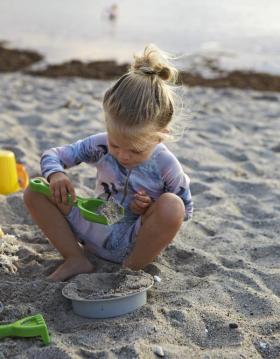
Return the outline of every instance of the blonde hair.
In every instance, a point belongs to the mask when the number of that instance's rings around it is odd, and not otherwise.
[[[171,85],[176,83],[178,74],[177,70],[169,63],[167,55],[153,45],[149,45],[144,49],[144,53],[140,56],[135,56],[134,61],[129,71],[124,75],[110,88],[106,92],[104,96],[103,103],[106,126],[109,133],[125,136],[139,143],[138,139],[141,137],[141,143],[157,142],[161,141],[169,136],[169,125],[173,117],[175,110],[174,94]]]

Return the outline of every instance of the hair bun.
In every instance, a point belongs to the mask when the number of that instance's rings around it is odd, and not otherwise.
[[[171,71],[168,67],[164,67],[157,73],[159,77],[163,80],[169,80],[171,76]]]
[[[170,64],[168,60],[168,56],[154,45],[150,45],[145,47],[143,55],[138,56],[134,56],[134,62],[131,67],[132,70],[145,75],[157,75],[161,79],[168,82],[175,83],[177,79],[178,72],[175,67]]]

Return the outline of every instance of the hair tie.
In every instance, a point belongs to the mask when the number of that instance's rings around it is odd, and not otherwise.
[[[146,66],[141,66],[143,67],[139,67],[139,70],[145,74],[148,75],[156,75],[157,73],[156,71],[151,68]]]

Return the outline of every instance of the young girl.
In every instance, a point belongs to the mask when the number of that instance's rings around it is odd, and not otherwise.
[[[177,71],[167,61],[163,54],[154,46],[145,47],[144,56],[136,57],[131,70],[120,78],[105,94],[103,102],[107,132],[93,135],[69,145],[50,149],[44,152],[41,159],[42,173],[49,183],[52,194],[52,199],[27,189],[24,196],[25,203],[33,219],[64,258],[64,263],[51,274],[50,279],[57,281],[62,281],[80,273],[91,272],[95,269],[84,253],[84,248],[107,260],[119,263],[134,270],[142,269],[148,264],[173,240],[183,221],[192,217],[192,202],[188,178],[177,159],[162,142],[169,136],[171,122],[175,112],[173,95],[170,85],[176,81]],[[114,198],[117,202],[122,202],[125,209],[125,217],[114,225],[104,225],[86,221],[80,214],[78,209],[66,203],[68,193],[76,200],[75,190],[65,170],[80,163],[85,162],[97,168],[97,177],[96,196],[105,199]]]

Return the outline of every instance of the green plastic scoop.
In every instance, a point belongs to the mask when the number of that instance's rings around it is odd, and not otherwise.
[[[43,317],[40,313],[32,316],[26,317],[15,322],[8,324],[0,325],[0,338],[3,337],[36,337],[40,336],[44,344],[47,345],[50,343],[50,338],[48,332],[47,326]]]
[[[77,196],[77,201],[75,202],[72,201],[71,195],[68,195],[68,202],[74,206],[79,208],[81,215],[87,220],[93,222],[100,223],[106,225],[110,225],[115,223],[119,221],[124,215],[124,207],[120,205],[120,204],[113,200],[106,201],[101,199],[95,198],[84,198]],[[51,197],[51,192],[48,184],[40,178],[35,178],[30,180],[29,188],[33,191],[39,192],[46,196]]]

